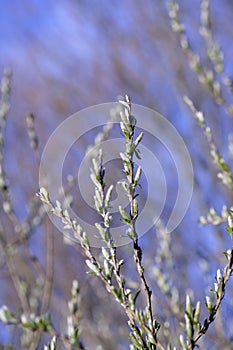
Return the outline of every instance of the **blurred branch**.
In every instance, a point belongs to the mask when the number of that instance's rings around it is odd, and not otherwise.
[[[214,64],[216,69],[214,70],[204,65],[201,61],[200,55],[193,50],[183,24],[180,19],[179,6],[177,2],[173,1],[169,1],[168,6],[169,11],[168,11],[171,23],[171,27],[174,32],[178,34],[179,38],[180,45],[185,54],[186,54],[191,68],[196,74],[200,83],[206,87],[210,92],[214,98],[215,102],[220,105],[224,106],[225,111],[230,115],[233,115],[233,105],[227,105],[226,99],[223,96],[223,92],[222,87],[215,73],[223,70],[223,54],[217,45],[213,43],[212,36],[210,28],[210,22],[208,10],[208,6],[207,1],[202,1],[201,12],[202,22],[201,33],[205,37],[208,49],[207,50],[207,54]],[[226,80],[228,81],[227,85],[229,85],[229,79]]]

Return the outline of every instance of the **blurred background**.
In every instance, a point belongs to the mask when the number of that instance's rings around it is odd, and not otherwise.
[[[204,111],[220,152],[231,165],[232,159],[229,150],[229,136],[232,131],[233,121],[221,105],[217,104],[208,90],[200,84],[196,75],[190,68],[187,58],[179,46],[179,38],[171,31],[166,1],[139,1],[69,0],[63,1],[15,0],[0,2],[0,72],[7,68],[12,71],[11,106],[4,135],[5,139],[4,166],[9,181],[12,201],[18,221],[24,225],[30,214],[30,204],[38,187],[38,161],[30,148],[26,127],[26,115],[31,111],[35,116],[35,126],[39,140],[39,156],[51,134],[60,123],[75,112],[95,104],[116,101],[118,96],[127,93],[133,102],[155,109],[171,122],[183,138],[191,156],[194,172],[194,188],[192,200],[185,218],[170,238],[171,250],[174,258],[170,265],[171,273],[177,285],[179,302],[184,302],[186,290],[193,290],[194,300],[200,299],[204,303],[205,295],[214,282],[213,277],[218,266],[224,266],[225,262],[222,252],[231,247],[231,241],[225,229],[226,225],[201,227],[199,223],[200,215],[206,214],[212,205],[219,212],[224,204],[232,206],[232,194],[217,181],[217,167],[212,164],[207,141],[183,100],[184,95],[191,97],[198,108]],[[49,254],[53,257],[51,297],[46,308],[53,314],[53,321],[58,330],[66,328],[67,304],[73,279],[78,279],[81,287],[83,321],[82,325],[84,341],[90,349],[122,349],[128,346],[127,327],[122,310],[96,279],[86,274],[86,267],[78,244],[65,244],[61,233],[45,218],[42,224],[32,230],[29,240],[30,249],[46,269]],[[215,39],[221,46],[224,56],[224,73],[231,77],[233,73],[232,65],[233,49],[232,43],[233,31],[232,24],[233,2],[226,0],[212,0],[210,8],[212,31]],[[159,248],[159,235],[154,227],[140,241],[144,251],[144,259],[152,289],[161,296],[155,305],[155,310],[174,332],[174,343],[178,342],[177,326],[174,317],[169,320],[166,298],[162,296],[153,271],[156,253]],[[193,50],[199,53],[204,64],[211,66],[206,55],[205,43],[199,32],[200,24],[200,0],[190,2],[179,0],[180,12]],[[221,330],[227,345],[219,344],[211,332],[205,341],[211,349],[227,348],[233,336],[232,326],[226,321],[233,317],[232,296],[229,286],[223,305],[224,325]],[[1,290],[0,295],[1,304],[11,305],[13,310],[20,311],[19,302],[6,265],[3,261],[0,271]],[[28,263],[23,247],[19,246],[15,257],[22,281],[26,281],[32,289],[39,284],[35,272]],[[16,329],[0,324],[0,341],[2,348],[11,342],[14,349],[20,347],[21,332]],[[121,248],[120,253],[126,260],[126,271],[134,280],[134,270],[130,264],[132,253],[129,246]],[[1,212],[2,222],[8,240],[14,236],[12,223]],[[80,153],[85,152],[89,142],[93,143],[94,133],[81,143]],[[171,190],[177,179],[169,176]],[[50,338],[43,336],[38,349]],[[226,101],[232,102],[231,96],[226,95]],[[33,295],[31,300],[37,300],[37,296]]]

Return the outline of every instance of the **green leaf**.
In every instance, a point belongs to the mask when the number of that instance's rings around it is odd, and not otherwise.
[[[134,143],[135,145],[136,148],[141,141],[143,137],[144,133],[142,131],[136,139]]]
[[[141,291],[140,289],[138,290],[137,290],[133,298],[133,300],[134,304],[135,304],[138,297]]]
[[[107,191],[105,198],[105,207],[108,207],[109,205],[110,199],[114,186],[112,185],[110,185]]]
[[[119,206],[119,210],[121,215],[123,219],[123,223],[124,222],[128,224],[132,223],[131,222],[131,220],[127,213],[126,213],[122,207],[123,206]]]
[[[140,153],[139,149],[136,149],[135,152],[136,157],[140,160],[141,160]]]
[[[86,263],[90,270],[91,270],[97,275],[99,274],[99,270],[98,265],[93,263],[89,260],[87,258]]]

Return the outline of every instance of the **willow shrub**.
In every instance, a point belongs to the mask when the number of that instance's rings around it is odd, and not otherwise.
[[[120,128],[119,132],[124,136],[124,151],[120,155],[125,176],[122,186],[127,195],[129,203],[128,210],[119,206],[119,213],[126,228],[126,233],[131,241],[130,246],[132,251],[131,264],[135,266],[136,289],[129,282],[124,270],[124,259],[118,256],[118,249],[111,235],[112,217],[109,207],[113,186],[105,182],[105,170],[103,166],[103,155],[101,148],[94,159],[90,175],[95,187],[93,195],[96,211],[101,219],[95,224],[99,237],[103,244],[101,251],[97,253],[89,244],[88,235],[57,199],[55,203],[51,201],[48,190],[44,187],[39,190],[31,204],[32,209],[26,224],[21,225],[14,210],[4,164],[4,134],[9,108],[10,80],[10,72],[6,71],[1,83],[0,134],[0,185],[3,213],[12,224],[15,232],[14,241],[10,240],[3,223],[0,227],[0,240],[2,256],[19,299],[19,310],[12,310],[11,305],[2,305],[0,311],[0,321],[14,329],[20,328],[22,348],[34,349],[39,346],[41,337],[44,333],[49,335],[51,341],[43,348],[53,350],[62,346],[68,349],[86,349],[85,339],[82,335],[82,319],[79,312],[81,300],[80,295],[79,275],[72,285],[68,309],[66,330],[58,330],[53,321],[53,314],[49,314],[49,294],[51,294],[52,276],[48,276],[48,271],[42,272],[40,263],[31,252],[28,241],[34,229],[44,220],[45,213],[37,198],[56,216],[61,220],[65,228],[72,230],[75,237],[79,242],[86,264],[87,272],[99,279],[113,300],[120,305],[128,326],[128,336],[130,343],[130,349],[151,349],[172,350],[179,349],[190,350],[199,346],[201,339],[207,336],[211,324],[215,322],[223,301],[228,283],[232,273],[233,259],[233,247],[225,251],[226,264],[223,269],[221,265],[213,278],[213,282],[205,301],[197,300],[187,293],[183,304],[172,302],[170,311],[174,324],[165,324],[156,313],[156,298],[153,299],[155,292],[150,286],[143,258],[145,254],[141,248],[136,227],[139,212],[137,191],[143,169],[135,165],[135,157],[140,157],[140,144],[144,134],[136,134],[137,119],[131,114],[131,102],[127,95],[119,101],[122,107]],[[223,96],[221,82],[231,89],[231,79],[224,74],[224,57],[219,45],[215,43],[212,35],[209,16],[209,1],[201,1],[201,34],[205,40],[207,54],[213,68],[206,67],[201,61],[200,56],[194,52],[180,17],[179,8],[177,2],[170,2],[168,8],[172,29],[178,36],[180,45],[185,54],[200,83],[205,86],[213,97],[213,101],[221,106],[228,114],[232,116],[232,106],[227,104]],[[230,167],[218,150],[211,130],[206,121],[205,114],[196,107],[194,102],[186,95],[184,99],[208,141],[213,162],[218,169],[218,179],[230,192],[233,188],[233,177]],[[19,245],[24,245],[24,251],[34,268],[43,277],[34,288],[41,291],[36,301],[42,306],[36,309],[29,296],[30,286],[23,281],[15,258],[20,252]],[[216,226],[225,223],[225,228],[232,237],[233,233],[233,208],[224,204],[221,214],[212,208],[206,216],[202,215],[199,222],[203,225],[209,224]],[[175,284],[171,285],[169,273],[163,272],[162,268],[154,267],[158,287],[167,299],[171,300],[177,290]],[[31,113],[27,118],[27,128],[32,147],[38,160],[38,140],[34,125],[34,117]],[[160,261],[170,258],[169,246],[171,238],[163,233],[163,225],[159,222],[158,227],[164,251],[160,253]],[[226,338],[221,344],[221,348],[230,347],[230,341]],[[14,348],[9,343],[8,348]],[[219,75],[223,78],[220,82]]]

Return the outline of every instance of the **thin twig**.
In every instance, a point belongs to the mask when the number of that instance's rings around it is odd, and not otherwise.
[[[209,316],[204,322],[204,324],[201,329],[198,333],[196,337],[194,339],[193,344],[189,346],[189,350],[193,350],[197,345],[196,345],[199,339],[208,331],[209,327],[214,321],[221,305],[223,298],[224,300],[226,286],[232,274],[233,269],[233,249],[232,247],[229,257],[228,263],[226,267],[225,268],[225,272],[219,287],[218,297],[216,303],[213,307],[212,311]]]

